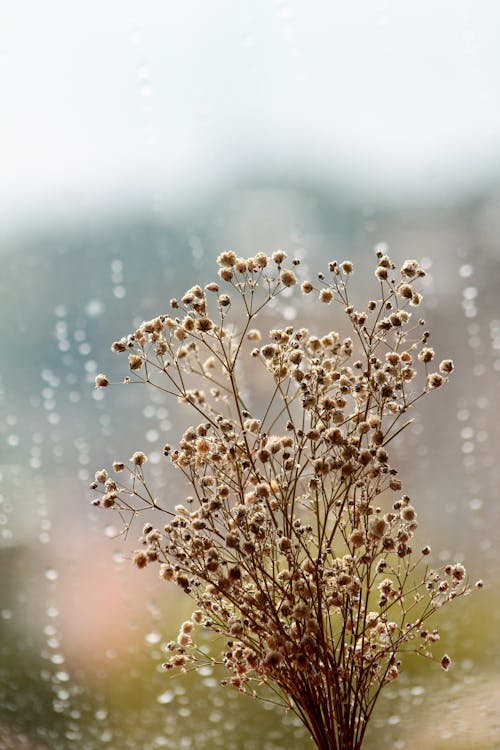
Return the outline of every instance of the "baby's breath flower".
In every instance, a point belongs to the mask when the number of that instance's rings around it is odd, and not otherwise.
[[[268,256],[263,252],[257,252],[253,260],[255,264],[258,268],[263,269],[267,267],[269,260]]]
[[[450,359],[444,359],[440,364],[439,368],[442,373],[447,374],[451,373],[452,372],[454,368],[454,364],[452,360]]]
[[[332,301],[333,297],[333,293],[331,289],[327,288],[325,288],[320,291],[319,298],[319,300],[324,303],[328,304]]]
[[[141,466],[148,460],[146,455],[142,452],[141,451],[137,451],[130,457],[130,461],[135,465],[137,466]]]
[[[139,550],[134,553],[133,561],[135,565],[139,568],[144,568],[148,562],[148,558],[146,552]]]
[[[100,374],[96,376],[95,380],[95,384],[97,388],[101,387],[105,387],[109,385],[109,382],[106,376],[102,374]]]
[[[301,286],[302,291],[304,294],[308,294],[312,292],[313,288],[312,282],[308,281],[304,281]]]
[[[418,355],[418,359],[425,363],[429,363],[434,358],[434,354],[435,354],[433,349],[428,347],[423,347],[425,348],[422,348]]]
[[[201,318],[196,321],[196,329],[202,333],[206,333],[212,330],[213,326],[213,322],[208,318],[204,317],[206,318]]]
[[[279,250],[280,251],[275,251],[272,256],[272,260],[278,265],[279,265],[287,258],[287,254],[283,251]]]
[[[452,663],[452,661],[448,654],[444,654],[442,658],[441,659],[441,667],[442,667],[444,671],[448,671]]]
[[[342,271],[347,275],[349,275],[353,273],[353,266],[352,262],[348,261],[344,261],[345,262],[342,262],[340,268],[341,266]]]
[[[284,286],[290,287],[296,284],[297,282],[295,274],[291,270],[287,269],[283,269],[280,274],[280,279]]]
[[[108,473],[107,473],[106,469],[101,469],[95,473],[95,481],[101,484],[105,483],[108,477]]]
[[[131,354],[129,356],[129,366],[131,370],[137,370],[141,368],[143,364],[143,361],[141,357],[137,355]]]
[[[236,264],[237,257],[235,253],[231,251],[227,251],[222,253],[217,257],[217,261],[218,265],[226,267],[232,267]]]
[[[439,387],[443,384],[444,380],[442,376],[438,373],[432,373],[428,375],[427,383],[429,388],[434,389]]]
[[[401,276],[409,278],[413,278],[418,275],[423,275],[423,272],[416,260],[405,260],[401,268]]]
[[[220,269],[219,270],[219,277],[224,281],[229,282],[233,278],[233,274],[230,268],[224,267]]]

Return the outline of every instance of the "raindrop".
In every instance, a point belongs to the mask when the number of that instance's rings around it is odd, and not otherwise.
[[[476,511],[480,510],[483,506],[483,502],[481,499],[477,498],[473,498],[469,503],[469,507],[472,511]]]
[[[171,703],[174,698],[174,694],[172,690],[168,690],[158,696],[157,698],[157,702],[161,704],[167,704]]]
[[[413,686],[410,691],[413,696],[420,696],[424,694],[426,689],[422,686]]]
[[[465,300],[472,300],[476,299],[478,292],[477,288],[473,286],[468,286],[470,287],[465,287],[463,291],[463,295]]]
[[[463,278],[469,278],[473,273],[473,266],[470,264],[464,264],[460,266],[459,271],[459,275]]]
[[[92,299],[86,304],[85,311],[86,315],[92,318],[95,318],[99,316],[104,312],[105,308],[104,304],[100,300]]]
[[[161,634],[155,631],[153,631],[145,635],[145,642],[149,644],[150,645],[155,645],[160,642],[161,638]]]

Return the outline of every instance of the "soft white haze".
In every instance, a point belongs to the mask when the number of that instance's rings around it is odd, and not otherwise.
[[[156,199],[165,209],[255,171],[265,176],[294,174],[327,182],[345,180],[368,192],[391,196],[461,191],[496,176],[500,162],[500,3],[493,0],[384,0],[276,2],[272,0],[6,0],[2,5],[0,29],[0,74],[2,83],[0,208],[3,226],[116,206],[120,202],[150,206]]]

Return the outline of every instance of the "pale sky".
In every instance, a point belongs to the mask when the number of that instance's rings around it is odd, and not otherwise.
[[[500,173],[500,2],[487,0],[99,0],[4,0],[0,14],[0,81],[1,85],[0,146],[0,208],[2,224],[57,219],[66,214],[110,209],[124,199],[131,205],[149,204],[155,196],[168,209],[226,185],[252,169],[317,177],[324,183],[342,178],[380,195],[452,193]]]

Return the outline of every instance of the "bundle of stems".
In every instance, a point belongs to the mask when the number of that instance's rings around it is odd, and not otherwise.
[[[178,502],[154,496],[145,474],[147,455],[139,450],[129,460],[96,472],[93,503],[121,515],[126,531],[139,512],[162,511],[166,522],[161,528],[146,522],[134,561],[140,569],[158,563],[161,578],[173,582],[196,601],[193,615],[181,625],[177,639],[167,644],[167,667],[184,670],[221,662],[229,672],[223,683],[256,696],[272,689],[277,701],[300,717],[319,750],[359,750],[382,688],[398,678],[403,652],[434,659],[432,647],[440,635],[426,623],[440,606],[469,591],[465,568],[459,563],[432,570],[427,563],[431,547],[413,548],[418,515],[389,457],[395,440],[410,423],[413,404],[446,383],[454,362],[446,358],[437,365],[423,319],[413,319],[422,297],[417,288],[424,271],[416,260],[407,260],[398,270],[383,249],[376,250],[375,295],[360,311],[350,301],[349,282],[354,264],[333,262],[313,280],[297,281],[299,261],[280,251],[244,259],[229,251],[218,256],[218,281],[189,289],[180,299],[171,299],[172,312],[142,323],[136,331],[111,345],[114,351],[128,353],[130,373],[123,382],[147,383],[181,402],[192,415],[178,446],[165,445],[162,453],[185,478],[189,494]],[[328,316],[349,331],[349,338],[334,330],[320,336],[290,324],[263,334],[257,326],[281,295],[297,291],[316,298],[317,306],[331,305]],[[217,656],[196,645],[196,628],[212,631],[223,650]],[[96,378],[96,387],[110,385],[103,373]],[[438,659],[446,670],[452,661],[446,654]]]

